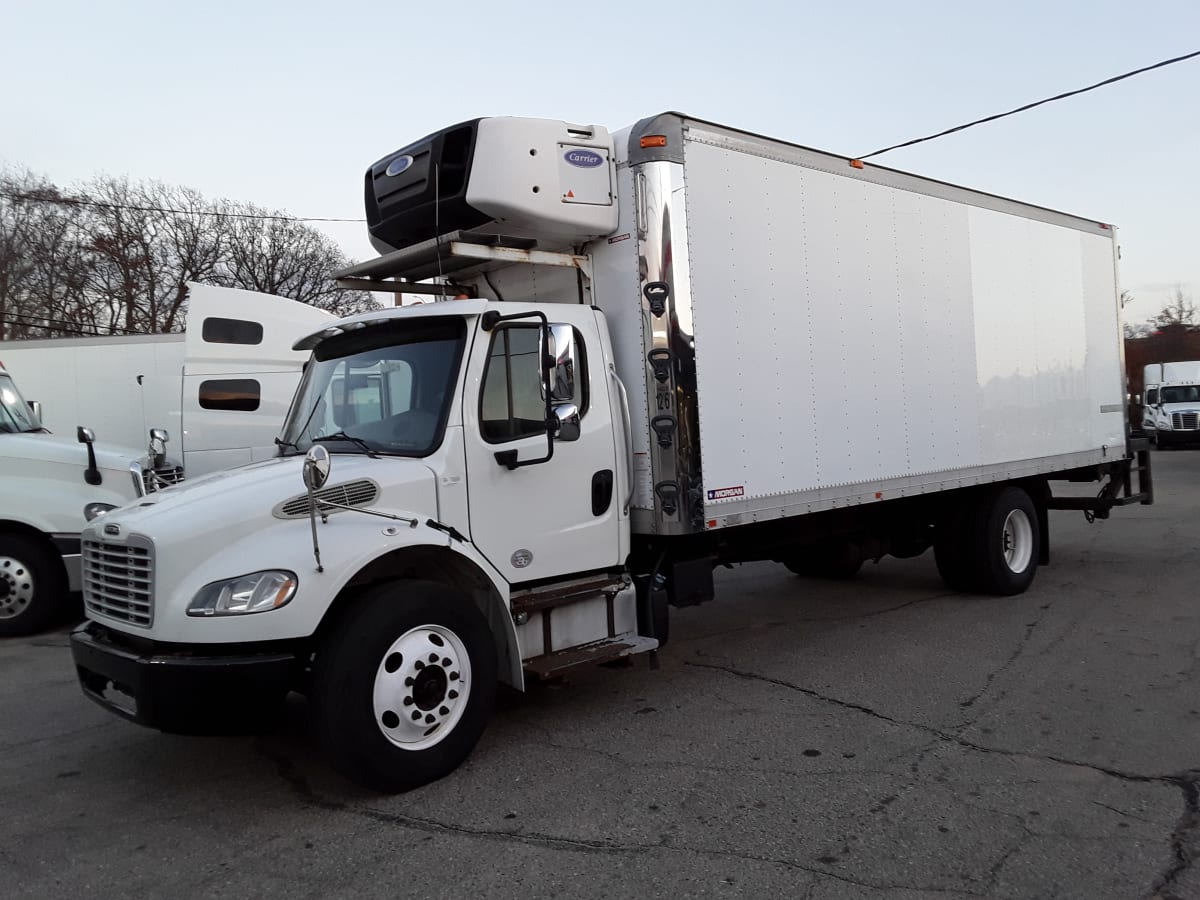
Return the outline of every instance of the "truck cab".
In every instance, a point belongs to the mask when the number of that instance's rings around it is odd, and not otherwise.
[[[1144,371],[1143,431],[1162,449],[1189,444],[1200,443],[1200,361],[1147,364]]]
[[[73,437],[50,433],[21,394],[11,376],[0,363],[0,636],[28,634],[43,629],[61,615],[68,600],[67,593],[81,590],[80,533],[86,523],[181,478],[181,471],[165,459],[166,432],[155,432],[152,450],[144,453],[97,444],[92,430],[81,427]]]

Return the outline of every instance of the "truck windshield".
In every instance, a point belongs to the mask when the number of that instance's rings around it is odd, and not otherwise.
[[[18,391],[10,376],[0,373],[0,432],[15,433],[41,431],[41,426]]]
[[[1193,403],[1200,402],[1200,386],[1194,385],[1179,385],[1177,386],[1165,386],[1160,389],[1160,403]]]
[[[305,453],[316,441],[339,453],[376,453],[407,456],[426,456],[440,445],[457,378],[466,332],[464,320],[458,317],[432,320],[391,320],[329,338],[317,346],[306,369],[279,442],[283,453]]]

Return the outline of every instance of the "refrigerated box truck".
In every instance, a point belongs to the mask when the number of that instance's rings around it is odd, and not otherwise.
[[[1148,452],[1127,440],[1114,230],[1108,225],[668,113],[619,131],[547,120],[484,117],[410,143],[368,168],[365,189],[370,235],[383,256],[339,273],[342,286],[463,298],[354,316],[312,333],[295,346],[312,354],[280,436],[280,457],[210,478],[106,517],[84,535],[87,623],[71,639],[83,691],[118,714],[170,731],[192,727],[196,709],[235,717],[301,689],[335,765],[350,777],[381,790],[405,789],[445,775],[469,754],[490,716],[497,682],[515,685],[661,647],[669,637],[669,608],[712,599],[714,565],[773,559],[804,575],[851,576],[864,560],[934,551],[939,573],[954,590],[1006,595],[1024,591],[1049,557],[1050,509],[1076,509],[1104,519],[1115,505],[1152,502]],[[1053,489],[1060,482],[1099,482],[1082,497]]]
[[[108,444],[141,446],[149,428],[165,429],[174,439],[172,446],[190,478],[272,456],[275,450],[273,441],[296,386],[307,355],[291,348],[303,334],[334,318],[328,312],[284,298],[251,291],[190,283],[184,333],[39,339],[0,342],[0,356],[40,410],[43,425],[53,433],[72,434],[79,423],[88,421],[99,439]]]
[[[1161,449],[1183,445],[1200,443],[1200,360],[1150,364],[1143,367],[1142,430]]]

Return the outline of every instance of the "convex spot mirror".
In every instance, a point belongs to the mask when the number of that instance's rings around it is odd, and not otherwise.
[[[573,403],[564,403],[554,407],[554,415],[553,424],[555,441],[578,441],[581,432],[579,408]]]
[[[323,487],[328,479],[331,468],[331,459],[328,451],[323,445],[315,445],[309,449],[306,455],[302,471],[303,482],[308,489],[315,491]]]

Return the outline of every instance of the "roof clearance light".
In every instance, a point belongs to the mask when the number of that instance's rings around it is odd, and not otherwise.
[[[667,146],[667,139],[665,135],[648,135],[640,138],[640,147],[643,149]]]
[[[851,167],[861,170],[865,168],[864,164],[861,160],[855,159],[850,159],[849,163]]]

